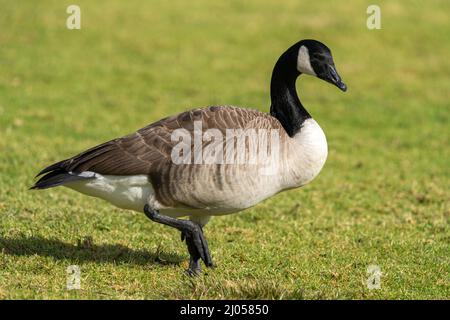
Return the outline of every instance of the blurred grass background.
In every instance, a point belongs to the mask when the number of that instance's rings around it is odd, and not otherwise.
[[[376,1],[382,11],[382,30],[368,30],[366,8],[374,1],[228,1],[214,2],[202,0],[184,1],[13,1],[0,0],[0,298],[175,299],[189,298],[396,299],[424,298],[446,299],[450,297],[449,159],[450,47],[450,1]],[[160,118],[198,106],[230,104],[269,111],[269,80],[275,60],[288,46],[303,38],[317,38],[332,49],[337,68],[350,89],[345,94],[318,79],[302,76],[297,84],[302,102],[326,132],[329,144],[329,158],[323,171],[315,181],[304,188],[283,193],[244,213],[212,219],[205,230],[217,267],[195,280],[181,274],[189,261],[177,231],[150,222],[144,215],[120,210],[105,203],[62,188],[41,192],[27,192],[35,174],[43,167],[106,140],[127,134]],[[76,264],[82,269],[81,290],[66,291],[66,267]],[[66,29],[66,7],[74,3],[81,7],[81,30]],[[381,266],[381,290],[368,290],[366,268],[372,263]]]

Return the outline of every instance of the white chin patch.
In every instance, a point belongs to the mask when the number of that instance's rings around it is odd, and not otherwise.
[[[316,74],[313,69],[311,65],[308,48],[305,46],[301,46],[298,53],[297,64],[297,68],[299,72],[311,75],[316,76]]]

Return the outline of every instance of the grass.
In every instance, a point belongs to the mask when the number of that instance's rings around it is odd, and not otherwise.
[[[382,11],[382,30],[366,29],[366,8],[372,1],[329,2],[283,1],[174,1],[76,1],[82,12],[82,30],[65,29],[66,7],[74,1],[0,1],[0,17],[0,299],[184,299],[229,298],[308,299],[444,299],[450,298],[449,158],[450,44],[449,1],[378,1]],[[327,165],[316,180],[304,188],[282,193],[243,213],[212,219],[205,230],[217,267],[194,280],[182,274],[188,263],[186,250],[176,231],[150,222],[144,215],[120,210],[96,199],[88,198],[62,187],[39,193],[26,191],[40,168],[109,139],[127,134],[164,116],[194,107],[216,104],[231,104],[268,110],[270,73],[276,59],[283,50],[301,38],[316,38],[326,43],[333,51],[338,70],[350,89],[346,94],[310,76],[297,81],[302,100],[326,133],[330,144]],[[368,290],[366,268],[373,263],[381,267],[381,290]],[[81,266],[81,290],[66,290],[67,266]]]

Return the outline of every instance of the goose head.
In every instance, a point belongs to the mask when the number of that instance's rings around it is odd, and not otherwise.
[[[322,43],[316,40],[306,39],[296,43],[289,48],[280,56],[273,69],[271,83],[271,102],[270,113],[279,120],[290,137],[292,137],[301,130],[304,121],[312,117],[301,103],[297,93],[295,84],[297,79],[300,74],[307,74],[321,79],[334,85],[343,91],[347,91],[347,86],[343,82],[336,69],[330,49]]]
[[[337,72],[330,49],[322,43],[316,40],[311,40],[303,40],[294,45],[292,49],[297,55],[297,70],[298,72],[314,76],[326,81],[334,85],[344,92],[348,89]]]

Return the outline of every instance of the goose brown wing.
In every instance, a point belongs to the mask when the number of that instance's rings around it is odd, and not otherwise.
[[[212,128],[218,129],[225,137],[226,129],[240,129],[265,127],[266,128],[281,128],[280,123],[268,114],[256,110],[227,106],[213,106],[205,108],[187,111],[174,116],[168,117],[147,126],[130,135],[103,143],[85,151],[72,158],[54,164],[41,171],[39,175],[57,170],[63,170],[67,172],[80,173],[86,171],[90,171],[106,175],[119,175],[124,176],[128,175],[149,174],[164,167],[164,165],[171,162],[171,152],[173,147],[178,141],[172,142],[171,137],[174,130],[183,128],[193,135],[195,121],[201,121],[203,131]]]

